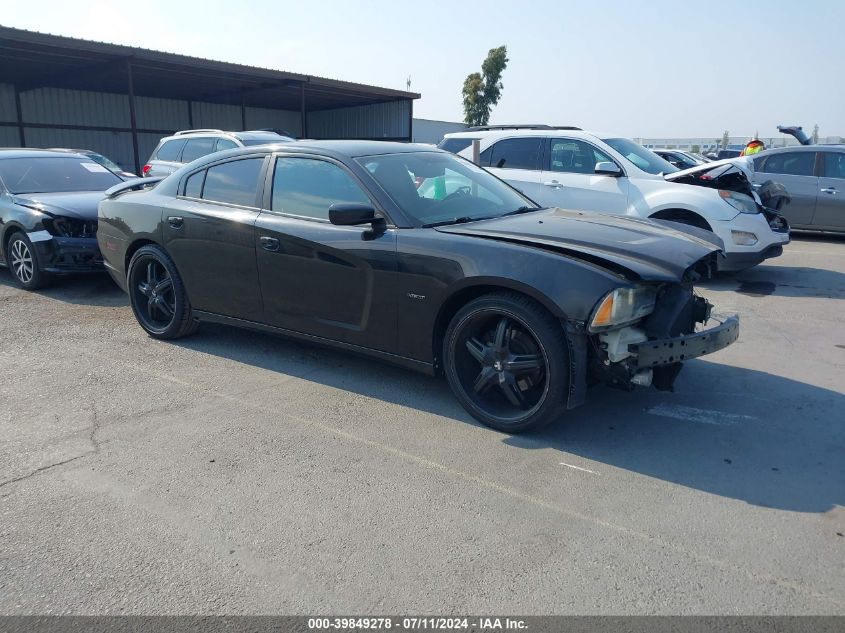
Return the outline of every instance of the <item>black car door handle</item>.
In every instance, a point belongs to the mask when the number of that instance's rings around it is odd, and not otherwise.
[[[182,228],[184,221],[182,217],[174,216],[169,216],[167,219],[169,225],[173,228],[177,229]]]
[[[272,237],[266,236],[261,236],[260,239],[261,245],[264,250],[271,251],[278,251],[280,247],[280,243],[278,239]]]

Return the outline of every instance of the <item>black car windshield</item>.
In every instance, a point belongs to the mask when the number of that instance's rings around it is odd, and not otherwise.
[[[92,152],[85,152],[84,155],[88,156],[92,160],[96,162],[105,167],[111,171],[116,172],[121,172],[122,168],[117,164],[108,158],[102,155]]]
[[[463,222],[496,217],[519,211],[539,208],[534,203],[485,170],[466,160],[444,152],[409,152],[402,153],[368,156],[356,159],[372,176],[402,210],[423,225],[456,222]]]
[[[628,139],[622,138],[607,138],[601,140],[615,150],[636,167],[650,174],[666,174],[675,172],[679,170],[668,162],[653,152],[638,144]]]
[[[72,157],[22,157],[0,159],[0,180],[8,191],[13,194],[93,191],[103,191],[124,181],[115,174],[96,162],[89,160]]]

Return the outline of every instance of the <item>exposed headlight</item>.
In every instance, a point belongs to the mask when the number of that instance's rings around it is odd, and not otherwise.
[[[733,243],[737,245],[750,246],[754,245],[759,241],[755,233],[736,230],[731,231]]]
[[[754,199],[747,195],[733,191],[723,190],[719,190],[718,192],[721,198],[726,202],[742,213],[751,214],[759,213],[759,208]]]
[[[607,294],[598,305],[594,312],[589,328],[591,331],[595,331],[623,325],[634,322],[648,315],[654,310],[657,293],[657,288],[645,286],[619,288]]]
[[[83,220],[59,216],[55,216],[47,220],[44,220],[43,223],[49,232],[53,235],[62,237],[91,238],[96,236],[97,224],[96,220]]]

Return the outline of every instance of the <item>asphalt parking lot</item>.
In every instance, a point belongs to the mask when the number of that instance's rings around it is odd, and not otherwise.
[[[687,363],[674,392],[593,390],[587,404],[541,434],[512,437],[481,427],[462,410],[442,381],[349,355],[221,326],[203,326],[196,337],[173,343],[152,341],[136,324],[124,296],[106,276],[75,278],[33,295],[14,288],[7,269],[0,274],[0,613],[368,613],[845,614],[845,238],[797,236],[781,258],[734,277],[709,282],[702,291],[724,312],[738,311],[743,319],[740,342],[717,354]]]

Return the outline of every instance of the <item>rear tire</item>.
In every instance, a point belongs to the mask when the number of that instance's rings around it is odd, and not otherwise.
[[[9,239],[6,246],[6,260],[13,277],[22,288],[32,291],[42,288],[51,281],[50,275],[42,270],[37,253],[32,243],[25,233],[17,230]]]
[[[139,249],[131,258],[127,276],[127,287],[133,312],[140,325],[151,337],[164,340],[176,339],[195,333],[199,323],[193,317],[186,290],[174,263],[165,250],[156,245],[146,245]]]
[[[568,348],[562,326],[549,312],[530,298],[510,291],[482,296],[470,302],[455,314],[446,331],[443,348],[443,364],[447,380],[454,394],[468,412],[484,424],[500,431],[516,433],[539,428],[560,417],[566,409],[569,385],[569,361]]]

